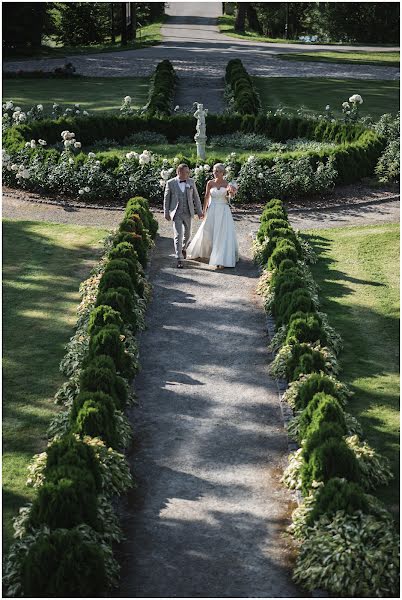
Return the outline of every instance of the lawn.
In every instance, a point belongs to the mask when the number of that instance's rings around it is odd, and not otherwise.
[[[138,49],[160,43],[162,40],[161,27],[166,19],[166,14],[161,19],[143,27],[137,30],[137,40],[129,41],[125,47],[120,46],[121,36],[116,36],[116,41],[113,45],[109,39],[102,44],[71,46],[64,46],[52,37],[44,38],[41,48],[33,53],[26,54],[26,51],[16,50],[12,53],[7,55],[6,59],[15,60],[36,57],[67,57],[80,54],[119,52],[129,50]]]
[[[395,515],[399,514],[399,286],[399,224],[386,225],[338,228],[305,232],[319,254],[319,260],[312,268],[313,275],[320,288],[322,310],[328,314],[329,322],[343,338],[344,348],[340,354],[341,372],[340,378],[351,386],[354,394],[347,409],[359,419],[370,445],[389,458],[395,478],[388,487],[376,491],[376,495],[385,502]]]
[[[34,490],[25,486],[27,467],[34,454],[43,451],[46,445],[46,430],[52,418],[59,410],[53,401],[54,394],[66,378],[59,372],[59,364],[65,353],[64,346],[73,334],[79,297],[78,291],[80,282],[87,277],[101,250],[100,241],[107,231],[96,228],[23,221],[5,221],[3,223],[3,446],[3,545],[5,552],[13,539],[12,519],[18,512],[18,508],[34,498]]]
[[[342,79],[314,77],[310,78],[260,77],[254,77],[253,81],[260,95],[264,110],[276,110],[280,105],[285,109],[293,111],[302,106],[311,112],[324,114],[327,103],[338,116],[342,114],[340,105],[353,94],[358,93],[363,97],[363,104],[360,109],[361,116],[370,115],[375,118],[379,118],[384,113],[396,113],[399,109],[399,81]]]
[[[51,112],[52,104],[56,102],[64,107],[70,106],[75,103],[79,103],[82,109],[94,112],[107,111],[105,112],[118,111],[122,103],[123,96],[130,95],[132,99],[132,106],[138,108],[146,104],[149,86],[149,77],[117,78],[78,77],[74,79],[3,79],[3,101],[12,100],[24,110],[28,109],[35,104],[43,104],[46,112]]]
[[[318,51],[314,52],[292,52],[275,55],[283,60],[296,61],[309,61],[348,64],[357,64],[400,67],[400,53],[392,51],[380,52],[354,51],[352,52],[336,51]]]

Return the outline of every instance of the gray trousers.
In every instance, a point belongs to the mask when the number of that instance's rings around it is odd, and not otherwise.
[[[174,242],[175,256],[178,260],[182,258],[182,250],[185,249],[186,250],[189,244],[191,235],[191,222],[192,218],[190,212],[176,212],[175,216],[173,220]]]

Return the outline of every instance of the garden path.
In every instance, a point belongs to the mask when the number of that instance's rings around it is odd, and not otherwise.
[[[343,65],[328,63],[291,62],[281,60],[274,55],[279,52],[294,51],[315,51],[335,48],[329,45],[267,44],[237,39],[219,33],[216,23],[216,18],[221,12],[221,3],[172,2],[167,9],[168,19],[162,30],[165,39],[159,45],[141,49],[97,54],[68,56],[62,58],[4,61],[4,69],[14,71],[19,69],[32,70],[38,69],[49,70],[71,61],[81,75],[92,76],[118,77],[127,76],[147,76],[152,73],[157,63],[164,59],[171,60],[180,77],[190,77],[189,88],[194,77],[222,78],[229,59],[240,58],[250,74],[259,76],[292,77],[323,77],[390,80],[399,79],[399,69],[394,67],[384,67],[369,65]],[[381,52],[381,48],[359,47],[359,51],[372,49]],[[342,46],[343,51],[351,50],[353,46]],[[397,50],[400,48],[383,48],[383,50]]]

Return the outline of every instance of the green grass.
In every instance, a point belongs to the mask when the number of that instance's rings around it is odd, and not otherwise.
[[[124,47],[120,45],[121,36],[116,36],[116,41],[113,45],[110,40],[100,44],[91,45],[69,46],[63,45],[57,41],[52,37],[44,38],[42,47],[30,54],[25,50],[19,50],[7,54],[6,59],[15,60],[36,57],[61,57],[85,54],[102,53],[119,52],[129,50],[138,49],[158,44],[162,41],[161,27],[166,19],[166,15],[163,18],[151,24],[146,25],[137,31],[137,39],[129,42]]]
[[[277,43],[296,44],[315,45],[319,45],[323,43],[322,41],[314,42],[308,42],[297,40],[282,38],[273,38],[267,37],[247,28],[244,34],[236,33],[234,29],[235,19],[235,15],[225,15],[218,17],[218,25],[220,32],[228,36],[244,40],[248,40],[265,43]],[[335,46],[350,45],[347,43],[339,42],[335,42],[325,42],[326,46],[329,43]],[[372,46],[389,47],[395,46],[395,44],[369,44]],[[363,46],[367,44],[362,43],[356,44],[355,42],[354,46]]]
[[[283,60],[296,61],[307,61],[350,64],[356,64],[400,67],[400,53],[392,51],[380,52],[352,51],[354,52],[332,51],[317,51],[315,52],[293,52],[277,54],[275,55]]]
[[[77,318],[76,310],[80,301],[78,291],[80,282],[87,277],[101,250],[100,241],[106,233],[105,229],[24,221],[5,220],[3,224],[3,402],[3,543],[5,552],[12,541],[12,518],[18,514],[18,508],[34,498],[34,489],[26,487],[27,467],[34,454],[43,451],[46,445],[46,430],[52,418],[60,410],[53,402],[53,395],[66,378],[59,372],[59,364],[65,353],[64,347],[74,332],[73,328]]]
[[[341,372],[340,379],[350,385],[354,393],[347,409],[359,419],[370,444],[381,453],[389,458],[395,478],[388,487],[376,491],[376,495],[397,515],[399,510],[399,285],[399,224],[386,225],[338,228],[305,232],[318,253],[319,260],[312,268],[314,278],[320,287],[322,310],[328,314],[329,322],[343,338],[344,348],[340,355]]]
[[[146,104],[149,87],[149,77],[116,78],[80,77],[76,79],[3,79],[3,101],[11,100],[25,110],[38,103],[43,104],[46,112],[51,112],[52,104],[55,102],[65,107],[77,103],[81,104],[81,109],[96,112],[106,112],[119,111],[124,96],[128,95],[132,96],[132,106],[138,108]]]
[[[334,113],[338,116],[342,114],[341,108],[342,102],[347,101],[352,94],[357,93],[363,97],[363,104],[360,108],[360,115],[370,115],[375,118],[379,118],[383,113],[396,113],[399,109],[399,81],[342,79],[314,77],[310,78],[258,77],[253,77],[253,81],[260,96],[264,110],[274,110],[281,105],[287,110],[294,111],[303,105],[308,111],[321,114],[325,113],[325,106],[329,104]]]

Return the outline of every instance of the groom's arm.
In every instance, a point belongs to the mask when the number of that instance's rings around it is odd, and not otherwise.
[[[169,212],[170,204],[171,192],[169,182],[167,182],[165,187],[164,196],[164,213],[165,219],[170,220],[170,216]]]
[[[193,183],[194,193],[193,197],[197,214],[200,218],[203,214],[203,211],[199,195],[195,182]]]

